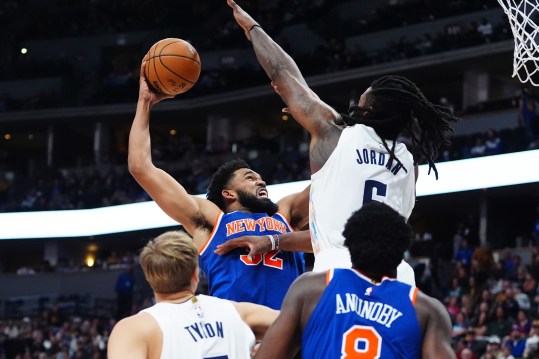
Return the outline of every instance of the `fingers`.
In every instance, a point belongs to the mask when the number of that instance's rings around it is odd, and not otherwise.
[[[232,8],[234,8],[236,5],[236,3],[232,0],[227,0],[227,4]]]
[[[214,251],[214,253],[219,255],[223,255],[229,252],[230,250],[231,249],[222,244],[220,245],[218,245]]]
[[[286,107],[281,110],[283,113],[291,114],[289,109],[290,108]]]
[[[145,79],[145,67],[147,62],[146,57],[142,60],[140,71],[140,75],[141,79]]]
[[[236,239],[231,239],[222,244],[218,245],[214,251],[215,254],[223,255],[236,248],[240,247],[244,247],[246,246],[243,241],[240,241]]]

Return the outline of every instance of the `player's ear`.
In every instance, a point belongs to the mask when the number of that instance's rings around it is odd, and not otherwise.
[[[236,199],[236,195],[235,191],[230,190],[226,189],[222,190],[222,195],[225,199],[229,199],[232,200]]]

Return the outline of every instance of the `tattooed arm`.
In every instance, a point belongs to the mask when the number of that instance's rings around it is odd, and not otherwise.
[[[335,147],[341,132],[340,128],[336,126],[335,122],[340,120],[340,116],[332,107],[320,100],[318,96],[310,89],[295,62],[280,46],[268,36],[255,20],[232,0],[226,0],[233,10],[233,14],[237,22],[244,30],[248,39],[252,41],[255,53],[259,62],[271,80],[278,89],[278,93],[286,104],[290,113],[311,135],[311,172],[318,170],[325,162]]]

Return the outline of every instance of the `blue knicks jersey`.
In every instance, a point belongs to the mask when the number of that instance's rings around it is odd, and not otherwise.
[[[274,309],[280,309],[284,297],[291,284],[298,276],[304,272],[304,261],[302,253],[292,252],[271,251],[263,255],[257,255],[251,261],[248,257],[245,248],[238,248],[222,256],[213,253],[217,246],[231,239],[246,235],[265,235],[285,233],[291,231],[290,227],[285,218],[278,213],[271,217],[264,213],[246,213],[237,211],[229,213],[221,213],[210,237],[199,253],[200,265],[208,278],[209,294],[220,298],[238,301],[245,301],[265,305]]]
[[[302,337],[302,358],[343,358],[389,359],[398,358],[421,358],[422,333],[414,307],[418,288],[387,278],[377,284],[373,284],[369,278],[352,269],[335,269],[328,272],[328,285],[308,321]]]

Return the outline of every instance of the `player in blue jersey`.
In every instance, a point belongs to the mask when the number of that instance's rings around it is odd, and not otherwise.
[[[149,130],[150,110],[154,105],[167,97],[150,91],[143,72],[144,60],[141,67],[139,97],[136,113],[131,129],[129,140],[129,169],[134,178],[146,191],[163,211],[180,223],[191,236],[200,252],[200,262],[209,282],[209,295],[232,300],[262,304],[278,310],[290,284],[304,271],[303,253],[279,252],[278,242],[274,242],[270,252],[263,255],[248,257],[243,249],[237,249],[224,256],[214,254],[215,247],[230,239],[245,235],[276,235],[305,227],[308,222],[308,187],[302,192],[282,198],[278,203],[274,203],[269,199],[265,181],[242,160],[237,160],[226,163],[219,168],[213,176],[208,190],[207,199],[188,194],[184,187],[170,175],[152,163],[150,134]]]
[[[284,301],[280,315],[268,331],[255,358],[288,358],[301,348],[302,357],[322,359],[328,358],[434,358],[439,359],[456,358],[451,346],[451,325],[448,313],[439,301],[422,293],[415,287],[392,279],[405,250],[409,247],[411,239],[411,229],[402,216],[388,206],[378,202],[370,202],[354,213],[347,222],[344,230],[345,244],[350,250],[353,265],[352,269],[333,269],[323,273],[305,273],[291,287]]]

